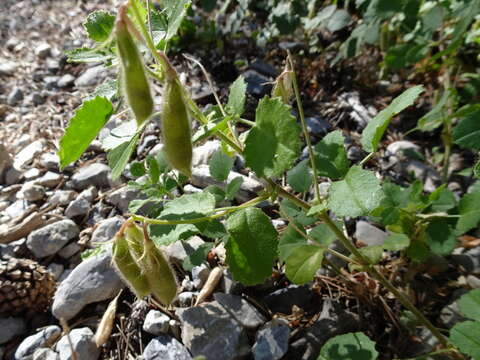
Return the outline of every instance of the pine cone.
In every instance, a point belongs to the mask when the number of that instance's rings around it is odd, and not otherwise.
[[[45,311],[50,304],[55,291],[56,283],[51,273],[42,266],[36,262],[28,259],[8,258],[10,259],[0,261],[0,313],[15,313],[37,311]]]

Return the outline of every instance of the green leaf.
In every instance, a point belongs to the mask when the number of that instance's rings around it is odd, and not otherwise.
[[[324,246],[329,246],[337,239],[337,235],[324,223],[322,223],[311,229],[308,233],[309,237],[320,244]],[[341,221],[334,221],[335,225],[340,229],[342,229],[343,225]]]
[[[240,189],[242,184],[244,180],[242,176],[238,176],[238,177],[233,178],[227,186],[225,192],[225,197],[229,200],[233,200]]]
[[[280,211],[286,214],[286,216],[292,219],[302,225],[305,226],[311,225],[318,220],[314,217],[307,216],[303,210],[291,201],[285,198],[280,204]]]
[[[109,37],[112,31],[114,24],[115,20],[115,16],[105,11],[95,11],[89,14],[84,25],[89,37],[93,40],[98,42],[102,42],[106,41]]]
[[[480,220],[480,192],[472,192],[464,195],[459,203],[458,209],[460,217],[457,223],[456,229],[462,234],[476,227]]]
[[[342,9],[336,10],[329,19],[326,26],[327,28],[330,32],[334,32],[342,29],[348,25],[351,19],[351,18],[350,14],[346,11]]]
[[[104,50],[105,49],[93,49],[83,47],[85,48],[79,48],[72,50],[66,51],[67,59],[68,57],[68,62],[84,62],[86,63],[95,62],[110,63],[114,57],[113,52],[108,49]]]
[[[246,209],[238,211],[229,217],[226,225],[229,237],[225,247],[227,251],[226,260],[235,279],[247,285],[252,285],[261,283],[272,274],[272,269],[277,253],[277,237],[278,235],[269,218],[258,208],[251,207]]]
[[[129,141],[121,144],[115,148],[109,151],[107,155],[108,164],[112,169],[112,179],[118,179],[127,165],[130,158],[132,154],[135,149],[139,139],[139,134],[137,134]]]
[[[348,359],[363,360],[374,360],[378,358],[378,353],[375,349],[375,343],[372,341],[364,334],[360,332],[349,333],[333,337],[327,341],[320,351],[320,354],[317,360],[344,360]]]
[[[447,89],[442,95],[440,99],[437,103],[428,113],[418,120],[416,129],[423,131],[431,131],[441,126],[444,120],[448,115],[446,112],[449,101],[453,95],[453,91]]]
[[[285,104],[278,98],[271,99],[265,96],[260,102],[256,111],[256,124],[250,131],[246,139],[244,153],[247,166],[251,168],[261,177],[265,176],[270,177],[280,176],[285,171],[290,168],[298,157],[301,148],[300,137],[300,130],[295,119],[291,114],[291,107]]]
[[[368,261],[370,264],[374,265],[379,263],[382,258],[383,252],[383,246],[381,245],[373,245],[365,247],[358,249],[358,250]],[[350,269],[351,268],[355,268],[358,266],[354,264],[349,264]],[[359,266],[359,271],[363,270],[363,266]],[[355,255],[351,255],[352,258],[356,259]]]
[[[480,289],[476,289],[470,291],[461,297],[458,301],[458,305],[461,312],[467,317],[473,320],[480,321]]]
[[[404,234],[398,233],[392,233],[386,238],[384,243],[383,246],[384,249],[392,251],[400,251],[405,249],[409,247],[410,245],[410,240],[408,236]]]
[[[143,162],[135,161],[136,162],[132,162],[130,166],[130,173],[135,177],[140,177],[146,174],[146,170]]]
[[[312,184],[312,176],[308,164],[309,159],[306,159],[297,164],[294,168],[287,172],[287,181],[293,189],[294,191],[299,192],[307,192]]]
[[[147,155],[146,162],[148,166],[148,173],[151,180],[152,184],[157,184],[159,181],[161,171],[160,170],[159,165],[155,157],[151,155]]]
[[[455,196],[452,191],[448,189],[445,185],[439,187],[429,195],[429,200],[431,203],[428,209],[430,213],[437,213],[446,212],[456,206],[456,200]]]
[[[176,35],[184,17],[185,17],[188,8],[191,4],[191,0],[165,0],[161,2],[166,12],[168,23],[168,27],[165,40],[169,40]]]
[[[71,163],[79,159],[83,152],[87,149],[89,145],[94,139],[113,113],[113,107],[110,101],[102,97],[97,97],[92,100],[85,101],[80,108],[77,109],[75,115],[70,121],[69,125],[60,141],[60,148],[58,153],[60,160],[60,168],[63,169]]]
[[[480,360],[480,337],[477,335],[480,334],[480,322],[476,321],[466,321],[457,324],[451,329],[450,334],[450,340],[461,352],[466,354],[470,356],[475,360]]]
[[[116,80],[109,80],[104,83],[98,86],[93,93],[91,98],[93,98],[97,96],[104,97],[110,101],[112,102],[113,101],[117,99],[118,91],[118,85]]]
[[[211,194],[207,192],[199,192],[201,193],[186,194],[176,198],[171,201],[166,203],[160,217],[162,219],[171,219],[173,215],[181,215],[183,219],[194,214],[194,217],[201,217],[215,209],[215,197]]]
[[[455,126],[453,133],[454,142],[463,148],[469,148],[477,150],[480,150],[480,111],[476,111],[463,119]]]
[[[348,172],[344,180],[333,182],[329,190],[328,206],[336,215],[342,217],[347,216],[354,217],[367,215],[379,205],[384,195],[379,181],[372,172],[364,170],[359,166],[352,166]]]
[[[373,152],[378,149],[378,145],[382,137],[392,118],[407,107],[413,104],[416,99],[424,90],[423,86],[419,85],[410,88],[394,99],[390,105],[379,113],[375,118],[371,120],[365,129],[363,130],[361,142],[364,149],[368,152]]]
[[[241,116],[244,110],[246,95],[247,84],[246,84],[243,76],[239,76],[235,81],[230,87],[230,92],[227,105],[227,111],[230,115],[234,115]]]
[[[455,233],[449,224],[443,219],[436,219],[430,222],[426,230],[426,234],[427,242],[433,252],[439,255],[448,255],[454,250],[457,240]]]
[[[213,247],[214,243],[205,243],[201,245],[198,248],[184,260],[182,265],[185,271],[190,271],[194,268],[193,267],[201,265],[206,259],[207,256],[210,251]]]
[[[217,150],[213,155],[209,163],[210,174],[217,180],[222,182],[226,180],[233,166],[234,162],[234,158],[227,155],[221,150]]]
[[[280,238],[278,247],[280,259],[286,263],[286,275],[290,281],[296,284],[303,284],[313,279],[315,274],[322,264],[324,252],[324,248],[317,246],[308,244],[306,239],[298,232],[292,224],[289,224]],[[295,225],[304,233],[306,232],[301,225]]]
[[[102,145],[106,150],[110,150],[115,148],[123,143],[130,141],[135,135],[137,131],[137,125],[135,120],[130,120],[132,121],[125,122],[110,131],[110,134],[102,140]]]
[[[314,158],[318,174],[321,176],[325,176],[334,179],[338,179],[343,178],[348,171],[350,163],[347,157],[344,145],[344,137],[341,131],[337,130],[329,133],[315,146],[315,158]]]

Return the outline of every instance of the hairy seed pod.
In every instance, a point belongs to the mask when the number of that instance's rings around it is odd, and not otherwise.
[[[280,97],[285,104],[290,104],[290,101],[294,93],[293,84],[293,73],[287,66],[283,72],[278,76],[274,84],[272,92],[272,97]]]
[[[137,262],[148,282],[150,293],[159,301],[165,305],[171,304],[177,295],[177,283],[175,274],[168,261],[162,252],[154,243],[146,233],[139,227],[135,223],[131,222],[127,226],[125,230],[126,238],[129,244],[135,244],[141,239],[143,242],[143,253],[137,258]],[[138,247],[131,247],[134,253],[134,257],[140,255]]]
[[[122,73],[121,78],[128,103],[136,119],[137,126],[142,125],[151,115],[153,111],[153,101],[141,56],[127,27],[127,23],[123,17],[126,16],[125,12],[121,12],[119,18],[116,23],[116,35],[118,52],[122,67]]]
[[[167,79],[162,113],[162,131],[165,149],[164,148],[167,159],[171,166],[187,176],[191,177],[192,147],[190,125],[187,106],[183,94],[183,88],[178,79]]]
[[[146,276],[143,274],[141,269],[136,262],[130,251],[129,243],[126,238],[122,228],[115,236],[113,247],[113,260],[117,269],[125,281],[136,295],[138,298],[142,298],[149,294],[150,294],[150,287]]]

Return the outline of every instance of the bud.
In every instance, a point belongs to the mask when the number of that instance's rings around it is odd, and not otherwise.
[[[173,78],[167,78],[164,96],[162,115],[162,133],[165,147],[164,150],[168,161],[172,167],[190,178],[191,174],[192,150],[190,123],[188,113],[188,108],[184,96],[184,90],[177,76]]]
[[[122,71],[121,78],[128,103],[136,119],[137,126],[142,125],[151,115],[153,111],[153,101],[141,56],[128,29],[126,16],[126,12],[122,10],[119,13],[119,17],[116,22],[116,34],[118,53],[122,66]]]

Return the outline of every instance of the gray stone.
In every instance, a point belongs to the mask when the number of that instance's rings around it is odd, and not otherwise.
[[[357,240],[368,246],[379,245],[383,245],[388,234],[380,229],[376,227],[365,221],[360,220],[356,224],[356,230],[354,235]]]
[[[91,206],[91,202],[87,199],[83,197],[78,197],[78,198],[71,202],[69,206],[66,208],[65,212],[65,216],[71,219],[77,216],[84,216],[88,214],[90,210]]]
[[[252,348],[253,355],[255,360],[277,360],[282,358],[286,354],[288,350],[290,331],[288,324],[273,320],[266,325],[263,329],[259,330],[256,336],[256,341]]]
[[[13,203],[7,208],[5,209],[4,214],[5,215],[9,216],[11,218],[15,218],[23,216],[23,214],[27,211],[28,207],[28,205],[26,201],[22,200],[18,200]]]
[[[12,75],[14,74],[17,68],[17,63],[11,61],[7,61],[2,59],[0,62],[0,75],[8,75],[6,76]]]
[[[430,192],[441,182],[441,178],[437,171],[432,167],[420,161],[416,160],[410,160],[399,162],[402,172],[413,175],[415,179],[421,179],[424,183],[424,191]]]
[[[73,75],[69,74],[65,74],[59,79],[57,84],[59,88],[63,88],[68,87],[74,84],[75,78]]]
[[[178,301],[180,305],[181,306],[186,307],[191,306],[194,304],[194,300],[196,296],[199,293],[195,292],[189,291],[184,291],[178,295]]]
[[[39,175],[40,177],[40,170],[36,168],[32,168],[24,172],[23,177],[24,175],[25,180],[29,181],[30,180],[37,178]]]
[[[94,231],[91,238],[90,242],[94,245],[97,243],[101,243],[106,242],[111,240],[123,224],[124,220],[122,217],[117,216],[115,217],[109,218],[101,222],[98,226]]]
[[[248,70],[243,73],[244,78],[247,85],[247,93],[256,97],[260,98],[270,92],[272,86],[270,78],[266,77],[254,70]]]
[[[150,334],[157,335],[168,332],[170,319],[167,315],[159,311],[155,310],[150,310],[147,314],[144,321],[143,326],[143,330]]]
[[[38,258],[42,258],[54,254],[58,251],[73,238],[77,237],[79,233],[79,229],[73,221],[68,219],[66,220],[62,220],[43,227],[30,233],[27,239],[27,246],[34,254]]]
[[[68,259],[77,253],[82,249],[76,242],[73,242],[67,245],[58,252],[58,254],[61,258]]]
[[[24,99],[24,95],[22,90],[20,88],[16,87],[10,91],[10,92],[7,98],[7,101],[8,105],[13,106],[14,106],[18,103]]]
[[[51,205],[57,205],[64,206],[69,204],[77,195],[78,194],[74,191],[70,190],[58,190],[49,198],[48,203]]]
[[[458,249],[456,250],[460,250],[452,255],[451,256],[452,262],[463,267],[468,274],[476,275],[480,275],[480,246],[467,250],[462,250]]]
[[[264,299],[265,302],[272,312],[277,313],[290,314],[294,305],[299,307],[303,309],[308,309],[311,305],[313,299],[313,295],[307,286],[291,285],[285,288],[279,289],[267,295]]]
[[[4,145],[0,143],[0,184],[4,182],[4,178],[7,171],[11,167],[13,163],[13,159],[11,157],[9,153]]]
[[[122,213],[128,213],[128,206],[131,201],[137,199],[145,199],[147,195],[141,194],[139,190],[131,188],[127,186],[119,189],[111,193],[106,197],[106,201],[111,204],[118,208]],[[141,209],[138,211],[142,213]]]
[[[39,179],[35,181],[36,184],[51,188],[55,187],[60,184],[63,178],[64,177],[60,174],[50,171],[48,171]]]
[[[221,143],[217,140],[206,141],[203,145],[198,146],[193,149],[192,160],[192,166],[195,167],[201,165],[208,165],[210,159],[215,152],[221,148]]]
[[[72,183],[73,187],[77,190],[83,190],[90,186],[95,186],[99,188],[105,187],[109,187],[109,176],[111,171],[108,165],[103,164],[99,163],[94,163],[87,166],[80,168],[72,177]]]
[[[59,76],[45,76],[43,79],[44,85],[45,83],[45,88],[49,90],[53,90],[57,88],[58,86],[58,80],[60,79]]]
[[[44,104],[45,102],[45,98],[42,94],[37,92],[33,92],[29,97],[30,101],[30,103],[34,105],[34,106],[38,106]]]
[[[5,344],[16,336],[21,335],[25,332],[26,328],[25,320],[23,318],[13,317],[8,317],[6,318],[0,318],[0,344]]]
[[[13,167],[10,167],[6,172],[4,178],[4,182],[6,185],[10,185],[17,184],[20,180],[22,176],[22,175],[21,171],[18,170]]]
[[[64,270],[64,266],[62,264],[54,263],[50,263],[47,268],[47,269],[54,277],[57,281],[59,279]]]
[[[59,354],[52,350],[48,348],[40,348],[35,351],[33,355],[32,360],[58,360],[60,359]]]
[[[480,278],[477,277],[473,275],[468,275],[466,278],[467,284],[473,289],[480,289]]]
[[[342,93],[338,98],[340,106],[345,108],[350,111],[350,116],[357,124],[360,129],[363,129],[370,121],[375,114],[364,106],[361,102],[359,93],[355,91],[356,92]]]
[[[322,311],[317,321],[302,333],[296,341],[291,344],[285,358],[293,360],[314,360],[318,358],[322,346],[332,337],[345,333],[358,331],[360,327],[360,323],[358,317],[345,309],[337,303],[333,303],[329,300],[325,300],[323,304]]]
[[[444,326],[449,329],[459,322],[467,320],[462,314],[459,309],[458,303],[459,302],[455,301],[451,303],[441,309],[439,317]]]
[[[30,164],[36,157],[38,157],[43,150],[43,140],[36,140],[22,149],[15,157],[13,166],[19,170],[26,165]]]
[[[89,68],[83,73],[75,80],[75,85],[78,87],[82,87],[95,85],[99,83],[105,78],[106,74],[106,69],[101,65],[100,65],[93,67]]]
[[[192,360],[192,357],[186,348],[177,340],[169,335],[161,335],[151,340],[144,350],[142,357],[143,360]]]
[[[204,240],[197,236],[194,236],[185,241],[177,241],[167,246],[161,246],[162,249],[171,261],[174,261],[180,264],[190,255],[202,245],[205,243]]]
[[[59,160],[58,156],[54,153],[45,153],[43,154],[42,154],[39,161],[40,165],[49,170],[55,170],[55,171],[59,169]]]
[[[51,325],[44,328],[38,332],[24,339],[17,349],[15,353],[15,360],[20,360],[24,358],[33,354],[36,349],[43,347],[47,347],[53,344],[58,338],[61,334],[62,331],[60,327],[55,325]]]
[[[186,309],[177,309],[177,313],[182,325],[182,341],[189,350],[193,356],[205,355],[209,360],[224,360],[237,359],[249,353],[250,351],[245,331],[237,321],[233,319],[225,309],[219,305],[217,300],[203,305]]]
[[[37,46],[34,50],[35,53],[38,57],[43,59],[44,58],[48,57],[51,53],[51,46],[47,43],[41,43],[37,45]]]
[[[236,320],[244,327],[250,329],[254,329],[260,326],[265,323],[266,319],[255,307],[239,296],[229,294],[221,293],[215,293],[214,298],[219,304],[222,307]]]
[[[22,187],[21,192],[23,196],[23,198],[29,201],[37,201],[43,199],[45,195],[45,190],[42,186],[33,184],[34,183],[25,183]]]
[[[227,182],[219,182],[213,178],[210,174],[209,167],[208,165],[200,165],[193,168],[191,181],[193,185],[202,188],[204,188],[210,185],[216,185],[224,189],[225,187],[225,183],[231,182],[234,178],[239,177],[243,177],[243,182],[240,189],[236,195],[236,199],[241,202],[245,202],[254,197],[257,192],[264,188],[261,182],[252,177],[248,177],[234,171],[230,172],[228,177]]]
[[[200,289],[202,288],[207,279],[209,275],[211,270],[210,269],[206,264],[202,264],[198,266],[194,266],[191,271],[192,275],[192,281],[194,285],[195,288]]]
[[[310,134],[311,134],[318,137],[319,136],[327,134],[331,129],[331,126],[329,122],[324,119],[320,117],[306,117],[305,120],[307,124],[307,128]]]
[[[396,141],[388,145],[386,149],[386,155],[389,156],[394,155],[398,155],[398,153],[402,153],[406,150],[411,150],[420,151],[420,147],[417,145],[409,141],[403,140],[399,141]]]
[[[69,334],[62,337],[56,345],[56,350],[59,354],[60,360],[73,360],[72,351],[76,352],[76,358],[83,360],[97,360],[100,354],[100,349],[96,345],[94,339],[94,334],[90,328],[79,328],[71,330]]]
[[[81,263],[62,281],[57,289],[52,307],[52,314],[59,319],[63,317],[67,321],[75,316],[82,310],[85,305],[113,298],[125,286],[111,264],[111,250],[104,253],[90,257]]]

